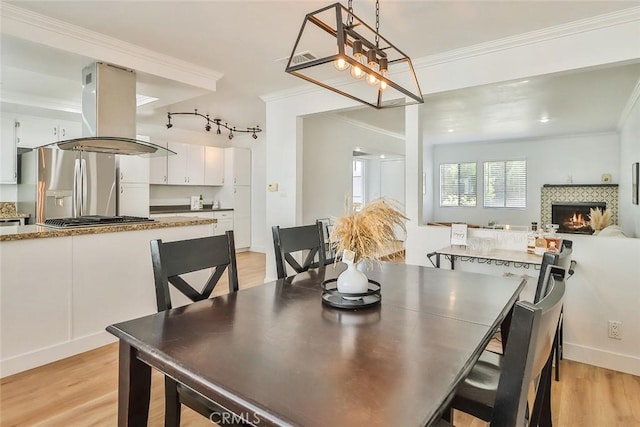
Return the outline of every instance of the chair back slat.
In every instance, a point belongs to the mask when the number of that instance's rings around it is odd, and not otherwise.
[[[210,297],[212,292],[226,270],[228,274],[230,293],[238,290],[237,266],[233,231],[227,231],[224,235],[184,240],[166,243],[159,239],[150,241],[155,283],[158,312],[172,308],[171,297],[169,289],[169,283],[192,301],[199,301]],[[189,284],[181,275],[207,269],[214,269],[200,292]]]
[[[278,226],[272,226],[275,259],[278,278],[283,278],[287,276],[287,264],[291,266],[298,274],[318,265],[323,265],[326,263],[324,247],[324,239],[321,223],[311,225],[301,226],[286,228],[281,228]],[[305,250],[309,251],[301,265],[291,254]],[[314,262],[317,255],[318,261]]]
[[[537,393],[550,393],[550,371],[552,350],[565,292],[565,283],[562,269],[548,275],[548,292],[539,302],[534,304],[524,301],[518,302],[514,308],[509,337],[505,352],[493,410],[490,425],[494,427],[509,427],[521,425],[530,417],[527,400],[530,384],[535,378],[539,378]],[[531,414],[540,414],[542,398],[536,397],[536,401]]]

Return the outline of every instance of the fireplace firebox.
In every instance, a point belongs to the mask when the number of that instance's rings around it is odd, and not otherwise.
[[[589,219],[590,209],[600,208],[603,212],[606,208],[606,202],[553,202],[551,207],[552,209],[552,223],[559,225],[558,232],[562,233],[577,234],[593,234],[594,231],[589,224]]]

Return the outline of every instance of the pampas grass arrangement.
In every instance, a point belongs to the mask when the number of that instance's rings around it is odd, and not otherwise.
[[[342,254],[345,249],[355,253],[354,263],[361,261],[370,262],[378,261],[379,256],[389,244],[398,240],[395,231],[396,227],[400,228],[406,233],[405,222],[408,218],[396,208],[389,199],[379,198],[366,205],[358,212],[352,212],[336,220],[330,239],[337,254]]]
[[[608,208],[603,212],[600,208],[593,209],[591,207],[589,216],[590,220],[590,224],[591,228],[595,231],[600,231],[610,225],[611,225],[611,213]]]

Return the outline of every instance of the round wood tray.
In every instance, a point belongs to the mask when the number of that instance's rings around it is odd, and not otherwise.
[[[380,294],[381,285],[376,281],[369,279],[369,283],[367,292],[361,293],[342,293],[337,291],[337,279],[333,278],[322,282],[322,302],[332,307],[352,310],[369,307],[379,304],[381,300],[381,292]]]

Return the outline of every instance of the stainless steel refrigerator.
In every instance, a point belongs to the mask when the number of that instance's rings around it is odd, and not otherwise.
[[[74,217],[91,215],[114,216],[116,212],[116,162],[114,154],[62,150],[56,147],[42,147],[21,155],[20,181],[18,187],[18,207],[19,211],[31,214],[29,223],[43,223],[45,219]]]

